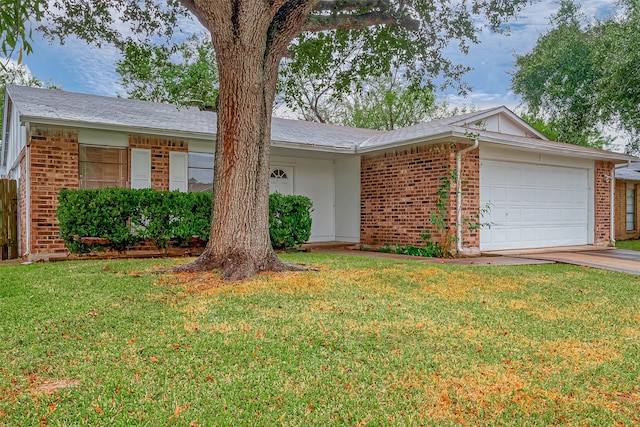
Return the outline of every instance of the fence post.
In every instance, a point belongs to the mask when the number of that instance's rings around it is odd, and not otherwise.
[[[4,179],[0,179],[0,260],[18,258],[18,252],[17,217],[17,182],[14,180]]]

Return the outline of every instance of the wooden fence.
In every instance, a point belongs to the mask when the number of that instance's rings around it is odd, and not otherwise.
[[[0,179],[0,260],[18,258],[17,208],[17,182],[14,180],[4,179]]]

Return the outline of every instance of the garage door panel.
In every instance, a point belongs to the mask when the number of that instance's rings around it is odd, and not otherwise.
[[[482,229],[480,243],[482,250],[512,249],[584,244],[588,243],[588,211],[589,199],[588,170],[535,164],[517,164],[504,161],[482,160],[480,168],[481,206],[489,204],[490,210],[481,220],[486,223],[490,223],[491,227]]]

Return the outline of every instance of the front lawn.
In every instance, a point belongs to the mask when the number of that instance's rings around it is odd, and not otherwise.
[[[616,248],[640,251],[640,240],[626,240],[622,241],[616,241],[615,244]]]
[[[155,276],[144,272],[185,260],[103,261],[0,266],[0,426],[75,425],[106,426],[373,425],[449,425],[463,423],[490,425],[637,425],[640,410],[640,287],[637,276],[564,265],[465,267],[438,266],[421,262],[308,254],[284,255],[286,260],[318,267],[318,272],[266,274],[237,285],[222,283],[211,274]]]

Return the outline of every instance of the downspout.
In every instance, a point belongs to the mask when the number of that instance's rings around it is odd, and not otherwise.
[[[456,221],[456,234],[457,246],[456,248],[458,253],[464,253],[464,250],[462,246],[462,198],[461,177],[462,155],[478,148],[479,144],[478,138],[476,137],[473,145],[461,150],[456,153],[456,212],[457,216]]]

